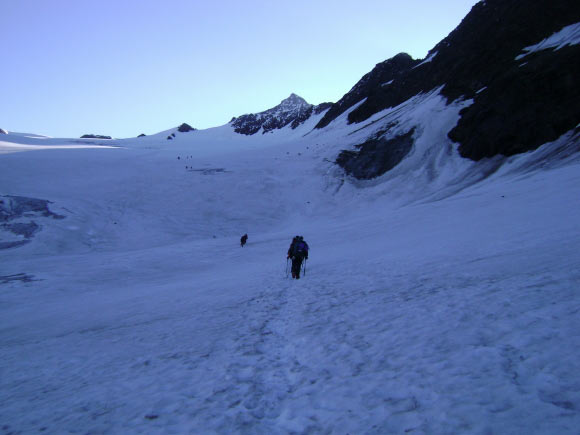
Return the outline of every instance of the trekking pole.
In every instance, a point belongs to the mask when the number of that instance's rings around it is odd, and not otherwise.
[[[306,263],[307,259],[304,259],[303,270],[303,276],[307,275],[306,274]]]
[[[287,279],[289,274],[288,267],[289,263],[289,259],[287,257],[286,270],[286,277]]]

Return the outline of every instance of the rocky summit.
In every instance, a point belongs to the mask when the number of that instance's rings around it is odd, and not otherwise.
[[[234,127],[234,131],[241,134],[250,135],[257,133],[261,130],[263,134],[276,129],[280,129],[289,125],[293,130],[303,123],[314,114],[318,114],[330,107],[331,103],[323,103],[316,106],[308,103],[303,98],[293,93],[289,97],[281,101],[281,103],[273,108],[256,114],[248,114],[232,119],[229,123]]]

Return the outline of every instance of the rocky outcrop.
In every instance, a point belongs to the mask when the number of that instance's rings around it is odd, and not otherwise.
[[[266,133],[276,129],[280,129],[289,125],[293,130],[310,118],[313,114],[319,114],[330,107],[332,103],[323,103],[317,106],[309,104],[302,98],[293,93],[289,97],[273,108],[266,111],[255,114],[248,114],[233,118],[229,123],[234,127],[234,131],[239,134],[252,135],[262,130],[262,133]]]
[[[9,133],[5,130],[0,128],[0,134],[7,134]]]
[[[112,137],[111,136],[107,136],[90,134],[84,134],[86,135],[81,136],[81,138],[86,139],[112,139]]]
[[[186,123],[182,123],[178,128],[178,131],[183,133],[197,130]]]
[[[382,175],[397,165],[412,149],[414,129],[412,129],[406,133],[390,139],[382,137],[375,139],[371,139],[362,144],[355,146],[359,151],[342,151],[336,159],[336,163],[344,169],[346,173],[358,179],[371,179]]]
[[[580,45],[567,45],[556,50],[552,47],[522,56],[524,48],[538,43],[566,26],[580,22],[580,2],[568,0],[487,0],[477,3],[457,28],[431,50],[424,61],[415,61],[401,54],[379,65],[361,79],[353,89],[331,108],[316,127],[323,128],[335,118],[366,98],[364,102],[348,114],[348,122],[362,122],[381,110],[399,105],[413,96],[440,87],[449,104],[458,99],[473,99],[473,104],[464,110],[456,127],[449,132],[449,137],[459,143],[459,150],[462,156],[475,160],[500,154],[510,155],[535,149],[543,144],[554,140],[580,123],[580,89],[575,78],[580,77]]]

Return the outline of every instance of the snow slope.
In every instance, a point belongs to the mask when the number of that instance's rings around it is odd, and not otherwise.
[[[71,139],[53,138],[32,134],[11,132],[0,136],[0,154],[26,151],[43,150],[68,149],[78,149],[108,147],[114,147],[116,144],[114,140],[82,139]]]
[[[571,134],[526,155],[475,163],[461,158],[445,135],[469,101],[448,106],[436,91],[375,115],[363,125],[346,125],[346,112],[323,130],[312,130],[318,117],[298,127],[250,137],[233,133],[231,126],[177,134],[174,140],[165,140],[171,130],[147,137],[115,141],[116,148],[40,150],[0,155],[0,194],[51,200],[50,209],[65,219],[22,215],[21,222],[32,218],[42,227],[25,246],[0,251],[0,429],[5,433],[298,433],[576,433],[580,423],[580,298],[577,291],[580,278],[580,162],[571,151],[579,142]],[[416,146],[399,166],[378,179],[364,182],[349,180],[332,162],[339,151],[360,142],[396,120],[392,135],[416,124]],[[302,234],[312,247],[305,275],[298,281],[287,279],[285,252],[293,235]],[[247,247],[239,247],[239,236],[249,233]]]
[[[516,60],[519,60],[531,53],[551,48],[558,50],[568,45],[575,45],[580,44],[580,22],[565,27],[537,44],[527,47],[523,49],[526,53],[516,57]]]

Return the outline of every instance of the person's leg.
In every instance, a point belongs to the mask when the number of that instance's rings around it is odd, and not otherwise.
[[[299,259],[295,257],[295,258],[292,259],[292,277],[294,278],[298,278],[299,274],[300,267],[300,263]]]
[[[299,279],[300,277],[300,273],[302,261],[302,258],[297,258],[296,263],[297,263],[296,270],[295,275],[296,273],[296,279]]]

